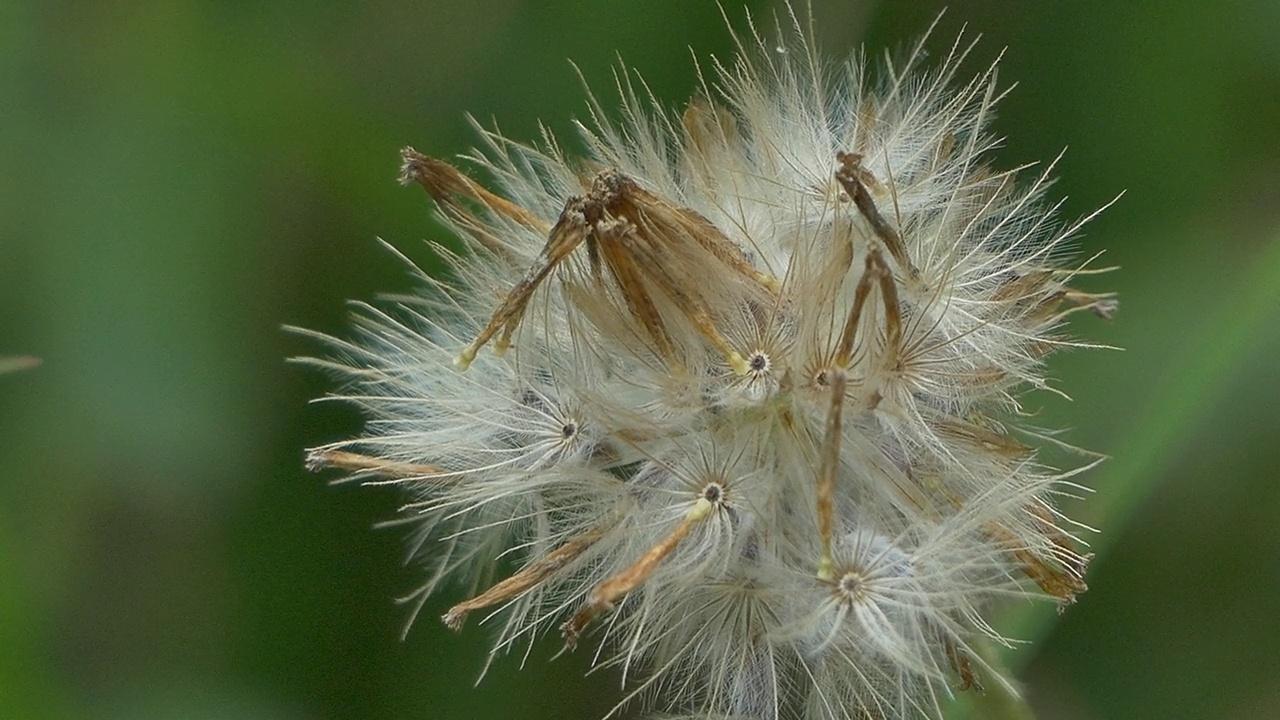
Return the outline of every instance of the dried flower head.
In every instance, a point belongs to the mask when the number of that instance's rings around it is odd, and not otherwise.
[[[571,648],[591,636],[602,648],[597,661],[621,666],[630,689],[670,712],[714,718],[895,718],[935,716],[949,692],[995,678],[972,649],[983,636],[1004,641],[982,618],[994,599],[1043,594],[1067,604],[1082,590],[1085,559],[1050,499],[1075,474],[1046,468],[1006,423],[1019,413],[1016,392],[1045,385],[1041,363],[1059,345],[1063,318],[1080,308],[1110,316],[1114,301],[1073,289],[1064,246],[1080,224],[1061,224],[1043,197],[1052,165],[1022,184],[986,162],[997,141],[987,127],[998,98],[994,65],[965,82],[956,74],[972,43],[958,41],[935,70],[919,69],[920,47],[868,88],[860,59],[828,68],[795,18],[784,42],[766,41],[752,28],[733,63],[717,63],[681,116],[671,117],[623,72],[620,122],[593,102],[583,161],[568,160],[549,137],[537,150],[484,131],[485,150],[466,159],[491,181],[492,191],[453,165],[406,148],[401,181],[423,186],[470,252],[449,259],[455,279],[422,278],[425,292],[384,309],[358,305],[354,341],[325,338],[337,358],[314,362],[338,372],[350,385],[338,398],[362,407],[369,419],[365,435],[311,450],[311,466],[343,468],[355,479],[403,486],[428,579],[414,596],[420,603],[446,581],[471,583],[477,592],[442,616],[455,629],[475,612],[496,629],[495,655],[553,633]],[[503,565],[515,572],[492,585],[480,585]]]

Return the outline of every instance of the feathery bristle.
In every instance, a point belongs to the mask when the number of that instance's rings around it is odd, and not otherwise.
[[[622,121],[593,105],[592,124],[581,127],[590,155],[578,162],[485,132],[486,151],[469,159],[495,184],[490,190],[454,166],[405,148],[401,182],[421,184],[473,253],[450,259],[456,284],[425,278],[423,297],[382,310],[359,306],[354,341],[330,341],[337,360],[316,363],[345,375],[350,390],[336,397],[368,413],[364,435],[313,450],[307,463],[405,487],[428,579],[416,597],[423,598],[446,579],[484,579],[500,556],[521,568],[446,612],[443,621],[456,630],[471,613],[496,626],[495,654],[559,630],[570,647],[594,634],[607,650],[599,660],[622,667],[633,694],[667,711],[714,718],[933,718],[952,689],[999,681],[970,648],[994,630],[981,618],[1001,597],[1044,594],[1066,605],[1085,588],[1079,542],[1060,526],[1049,498],[1069,475],[1043,466],[1009,428],[1021,389],[1044,386],[1043,358],[1065,344],[1061,321],[1080,307],[1110,318],[1115,301],[1072,288],[1066,243],[1079,225],[1063,225],[1043,198],[1053,165],[1026,182],[987,164],[997,140],[987,129],[998,97],[994,64],[967,82],[957,76],[971,45],[959,39],[935,70],[919,69],[920,49],[868,87],[860,58],[828,68],[798,21],[782,47],[751,30],[734,61],[720,64],[680,117],[670,117],[621,75]]]

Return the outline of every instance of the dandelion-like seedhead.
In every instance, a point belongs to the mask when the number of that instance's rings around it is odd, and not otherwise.
[[[405,149],[402,182],[421,184],[468,248],[461,256],[439,249],[454,271],[451,281],[420,274],[425,291],[380,307],[357,305],[353,341],[322,337],[334,359],[310,361],[339,373],[349,390],[333,397],[359,406],[369,417],[364,435],[311,450],[311,466],[345,469],[353,479],[401,486],[410,496],[403,512],[428,579],[414,595],[419,605],[446,582],[462,582],[475,592],[442,616],[456,630],[473,614],[495,634],[495,657],[555,634],[570,648],[591,639],[599,663],[620,666],[629,691],[667,712],[702,718],[935,718],[950,692],[999,679],[973,649],[983,637],[1005,642],[983,619],[995,599],[1039,595],[1067,604],[1082,590],[1085,559],[1051,501],[1073,474],[1044,467],[1010,424],[1024,388],[1044,388],[1043,359],[1063,344],[1062,320],[1081,308],[1107,317],[1115,304],[1069,286],[1085,265],[1069,265],[1065,245],[1080,224],[1063,224],[1043,198],[1051,167],[1017,183],[1018,172],[991,169],[989,120],[998,98],[994,64],[967,81],[956,74],[973,43],[959,39],[935,70],[919,69],[920,47],[869,86],[859,57],[834,68],[820,59],[802,23],[793,20],[781,44],[749,31],[732,63],[713,62],[696,96],[678,117],[667,113],[623,72],[620,122],[593,101],[591,122],[580,127],[589,155],[571,161],[549,136],[537,149],[482,130],[486,149],[466,159],[490,180],[491,189],[446,162]]]

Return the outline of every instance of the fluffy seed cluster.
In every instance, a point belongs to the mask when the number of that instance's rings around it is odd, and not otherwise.
[[[538,149],[483,132],[486,148],[468,159],[492,190],[446,162],[405,149],[402,182],[423,185],[469,252],[447,256],[453,280],[422,277],[424,292],[381,307],[358,305],[352,341],[323,337],[332,359],[315,361],[348,381],[339,399],[362,407],[369,421],[364,435],[311,450],[312,466],[341,468],[360,481],[400,485],[411,497],[404,511],[429,578],[414,596],[420,603],[447,582],[461,582],[474,591],[442,616],[456,629],[469,617],[493,628],[497,656],[547,635],[600,645],[596,661],[621,666],[629,691],[682,718],[877,718],[936,717],[946,695],[994,678],[974,653],[974,642],[999,637],[983,619],[993,599],[1044,594],[1066,604],[1083,590],[1084,557],[1050,500],[1074,475],[1044,467],[1011,426],[1022,389],[1045,387],[1041,361],[1066,341],[1058,332],[1065,316],[1083,308],[1107,317],[1114,302],[1067,285],[1085,266],[1065,264],[1064,244],[1080,224],[1062,224],[1043,198],[1048,170],[1020,181],[986,163],[997,140],[986,130],[997,98],[994,64],[967,82],[956,74],[972,43],[958,41],[935,70],[918,69],[919,47],[902,63],[887,62],[883,83],[865,84],[861,59],[828,67],[797,22],[779,43],[749,31],[734,62],[715,64],[682,114],[667,113],[623,72],[620,121],[593,103],[585,160],[569,160],[549,137]]]

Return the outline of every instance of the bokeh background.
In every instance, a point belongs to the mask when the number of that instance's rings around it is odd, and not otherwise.
[[[564,139],[586,106],[571,60],[605,99],[618,54],[641,73],[664,104],[677,109],[694,87],[693,56],[729,55],[733,41],[712,0],[651,0],[633,3],[478,0],[253,3],[216,0],[0,1],[0,356],[38,355],[41,367],[0,377],[0,718],[170,719],[596,718],[617,700],[617,679],[605,672],[583,679],[589,652],[554,659],[550,642],[519,670],[518,657],[499,661],[477,689],[487,637],[481,627],[450,635],[433,620],[452,598],[434,598],[405,641],[399,639],[408,610],[392,601],[416,585],[399,531],[370,529],[398,506],[395,493],[332,485],[302,470],[303,448],[355,433],[360,419],[341,407],[307,404],[328,388],[324,377],[284,360],[317,348],[280,330],[285,323],[342,334],[346,299],[412,289],[404,266],[374,240],[383,236],[421,264],[433,263],[423,239],[445,240],[421,191],[396,186],[397,149],[406,143],[441,157],[464,151],[473,140],[465,112],[526,142],[538,139],[540,118]],[[1052,373],[1075,400],[1033,397],[1038,424],[1072,428],[1065,438],[1113,457],[1086,479],[1098,492],[1074,514],[1099,527],[1090,591],[1060,619],[1047,607],[1006,621],[1023,636],[1040,639],[1015,655],[1040,719],[1272,719],[1280,717],[1280,165],[1280,4],[1270,0],[1045,3],[952,0],[929,46],[941,52],[964,24],[984,35],[970,68],[975,71],[1006,48],[1001,81],[1021,83],[1001,106],[1002,166],[1052,158],[1069,146],[1058,168],[1067,217],[1081,216],[1127,192],[1079,241],[1122,269],[1091,286],[1119,291],[1123,308],[1113,324],[1082,317],[1075,332],[1125,350],[1069,353],[1054,359]],[[814,2],[820,36],[830,53],[902,47],[925,30],[944,2]],[[745,28],[743,5],[724,0],[730,24]],[[765,26],[777,3],[747,3]]]

